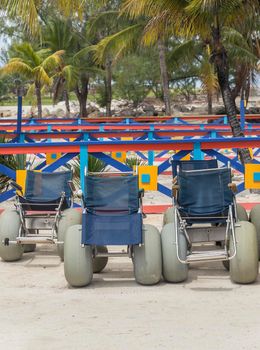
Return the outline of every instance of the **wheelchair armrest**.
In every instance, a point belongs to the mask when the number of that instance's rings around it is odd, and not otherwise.
[[[76,193],[76,196],[81,199],[83,198],[83,192],[80,188]]]
[[[76,192],[76,188],[73,182],[74,181],[69,180],[71,181],[68,181],[68,186],[69,186],[72,193]]]
[[[21,192],[22,193],[23,193],[23,189],[22,186],[19,185],[19,184],[12,180],[10,180],[9,183],[9,185],[15,189],[16,190]]]
[[[139,189],[138,193],[139,192],[138,194],[140,199],[141,198],[144,197],[144,189]]]
[[[177,184],[177,176],[175,176],[172,181],[173,185]]]
[[[172,196],[175,198],[177,198],[177,194],[179,189],[180,189],[180,186],[176,184],[173,184],[172,189]]]
[[[232,191],[233,193],[237,193],[238,189],[237,191],[237,185],[234,183],[229,183],[228,186]]]

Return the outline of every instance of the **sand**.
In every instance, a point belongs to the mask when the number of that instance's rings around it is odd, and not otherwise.
[[[93,283],[88,287],[80,289],[69,288],[63,274],[63,266],[56,254],[53,246],[39,246],[36,252],[25,254],[21,261],[14,263],[0,263],[0,324],[1,330],[0,349],[13,350],[69,349],[78,350],[89,349],[93,350],[156,349],[186,350],[207,349],[213,350],[226,349],[259,349],[260,339],[260,280],[252,285],[238,285],[231,282],[227,271],[222,267],[221,263],[201,264],[195,268],[190,269],[188,282],[177,284],[167,284],[163,282],[155,286],[147,287],[137,285],[133,277],[132,262],[127,258],[111,258],[107,267],[103,273],[94,275]],[[156,223],[162,218],[158,215],[151,218]]]

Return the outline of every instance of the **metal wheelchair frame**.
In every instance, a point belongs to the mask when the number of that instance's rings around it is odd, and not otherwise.
[[[65,198],[65,192],[61,192],[61,195],[59,203],[57,203],[57,207],[54,212],[49,210],[43,211],[42,210],[36,211],[24,210],[23,206],[33,204],[26,201],[22,203],[18,194],[16,194],[15,203],[16,210],[18,211],[21,222],[21,225],[19,229],[18,235],[15,241],[10,241],[9,239],[5,239],[4,243],[5,245],[16,244],[53,244],[63,244],[63,242],[59,242],[57,235],[58,228],[58,224],[62,216],[62,206],[64,202]],[[22,187],[15,182],[11,180],[9,183],[9,185],[18,191],[23,195]],[[73,207],[73,194],[75,190],[74,185],[72,181],[68,181],[68,185],[71,191],[71,203],[70,207]],[[49,204],[39,203],[33,203],[34,206],[42,206],[46,205],[46,209]],[[51,234],[40,234],[39,231],[49,231]]]
[[[225,217],[207,217],[187,217],[183,218],[178,208],[177,198],[173,194],[173,205],[175,224],[175,240],[177,248],[177,257],[180,263],[187,264],[199,262],[228,261],[235,257],[237,252],[236,247],[236,240],[235,227],[240,225],[237,222],[237,213],[235,195],[233,198],[233,203],[229,205],[228,212],[226,219],[226,225],[221,224],[214,226],[208,226],[211,224],[210,218],[215,220],[219,218],[222,222]],[[223,249],[193,252],[193,243],[217,242],[218,241],[224,242],[224,246]],[[183,234],[188,244],[188,253],[185,261],[180,258],[179,248],[180,244],[179,238],[179,234]],[[230,257],[229,250],[230,238],[232,235],[233,247],[233,253]],[[209,221],[202,224],[196,224],[196,220],[200,219],[209,219]],[[191,225],[187,223],[188,219],[195,221]],[[192,226],[194,225],[200,225],[198,226]],[[177,186],[173,186],[173,188]]]

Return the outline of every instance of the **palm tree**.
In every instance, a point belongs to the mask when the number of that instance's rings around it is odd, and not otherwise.
[[[13,0],[1,0],[0,5],[0,9],[7,13],[11,18],[20,18],[24,24],[26,29],[32,36],[39,35],[40,31],[39,15],[42,7],[45,3],[44,0],[25,0],[21,1]],[[87,0],[53,0],[50,5],[56,10],[68,17],[76,13],[78,17],[81,18],[84,11]]]
[[[39,118],[42,118],[42,101],[41,96],[43,87],[52,85],[52,76],[57,68],[62,65],[62,59],[61,57],[64,53],[64,51],[58,51],[52,54],[49,49],[44,49],[36,51],[33,48],[30,43],[22,43],[24,44],[14,45],[13,48],[16,57],[11,58],[5,66],[0,69],[0,73],[3,75],[14,74],[18,74],[24,77],[29,80],[32,84],[29,90],[30,92],[34,91],[37,99],[38,115]]]
[[[242,28],[224,28],[223,33],[223,40],[224,44],[227,49],[229,57],[229,61],[231,70],[231,74],[234,80],[232,90],[232,96],[234,100],[240,94],[242,97],[245,93],[245,97],[248,99],[250,89],[251,81],[253,81],[255,73],[258,69],[257,65],[260,57],[260,53],[259,46],[260,41],[256,34],[258,30],[259,24],[259,19],[257,24],[256,22],[253,27],[249,20],[246,21],[247,27],[243,24]],[[249,31],[248,28],[252,28]]]
[[[198,38],[194,38],[186,41],[180,40],[176,41],[172,41],[172,45],[168,59],[170,61],[169,68],[173,67],[173,68],[176,73],[172,78],[180,80],[183,78],[195,78],[201,81],[203,90],[207,94],[208,108],[208,114],[212,114],[212,104],[213,94],[217,92],[219,87],[218,84],[217,76],[215,72],[213,64],[210,61],[210,46]]]
[[[225,26],[231,27],[236,23],[240,23],[246,12],[249,17],[258,18],[260,9],[258,0],[250,0],[246,2],[239,0],[181,0],[174,0],[170,1],[166,0],[155,1],[151,0],[124,0],[123,12],[134,18],[145,15],[150,18],[145,30],[144,42],[149,43],[156,42],[162,35],[167,36],[175,34],[187,36],[188,35],[200,35],[203,39],[207,38],[209,44],[211,49],[211,62],[213,63],[217,73],[218,81],[229,122],[234,136],[237,137],[243,137],[244,135],[236,115],[236,106],[231,91],[229,80],[229,69],[228,54],[223,42],[222,32]],[[240,159],[243,163],[250,162],[251,158],[249,150],[243,148],[239,150]]]
[[[113,34],[109,35],[101,40],[96,46],[96,57],[98,61],[104,60],[106,56],[110,56],[114,57],[113,63],[121,56],[125,54],[129,53],[129,51],[137,51],[141,43],[140,39],[143,31],[147,22],[142,19],[134,23],[129,23],[129,21],[124,20],[124,28],[120,31]],[[161,76],[161,80],[164,103],[165,103],[165,111],[167,115],[171,115],[170,93],[169,88],[169,80],[168,73],[166,56],[167,52],[167,48],[164,38],[158,38],[157,47],[158,47],[159,61]]]
[[[78,76],[78,70],[73,64],[72,56],[76,52],[78,43],[80,40],[76,32],[73,30],[71,20],[66,20],[56,17],[50,20],[43,28],[43,44],[47,46],[53,52],[55,52],[63,50],[64,52],[62,64],[58,67],[56,73],[53,78],[54,82],[53,87],[53,102],[55,105],[62,96],[63,96],[65,103],[67,113],[68,117],[70,114],[69,93],[71,89],[75,87],[77,82]]]
[[[105,10],[95,16],[90,20],[90,24],[87,32],[91,40],[95,42],[100,41],[105,38],[114,33],[116,33],[125,26],[126,22],[130,22],[123,17],[118,17],[119,13],[118,10],[114,10],[114,5],[108,2],[109,1],[104,1],[109,9],[110,10]],[[105,92],[106,108],[106,116],[111,116],[112,89],[112,67],[115,62],[117,58],[107,50],[102,51],[102,58],[98,60],[101,67],[105,72],[104,77]],[[84,48],[81,52],[84,53]],[[87,52],[89,49],[87,47]]]

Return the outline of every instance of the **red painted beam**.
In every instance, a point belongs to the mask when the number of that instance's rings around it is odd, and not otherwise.
[[[114,143],[110,141],[97,142],[89,143],[88,148],[89,152],[120,151],[142,151],[153,150],[157,151],[166,150],[193,150],[193,142],[187,140],[174,141],[170,140],[165,142],[159,140],[156,142],[142,141],[135,140],[137,141],[128,141],[120,143]],[[48,143],[44,143],[24,144],[23,146],[14,144],[1,144],[0,150],[1,154],[23,154],[46,153],[58,153],[56,152],[70,153],[79,152],[80,148],[80,143],[76,143],[62,142],[55,145]],[[208,140],[198,139],[202,150],[213,149],[238,148],[244,147],[259,148],[260,146],[260,139],[246,138],[242,141],[230,138],[229,139],[217,140]]]
[[[152,116],[130,117],[121,116],[117,117],[108,117],[86,118],[80,119],[90,123],[115,123],[123,121],[127,118],[139,122],[162,122],[175,118],[172,116],[158,116],[154,117]],[[224,115],[187,115],[183,116],[175,117],[186,120],[197,120],[195,121],[204,120],[215,120],[220,118],[224,116]],[[34,119],[39,123],[43,124],[58,123],[70,123],[77,120],[76,118],[52,118],[54,117],[48,118]],[[12,119],[8,119],[0,118],[0,124],[13,123],[15,124],[18,120],[14,118]],[[246,116],[246,120],[255,119],[259,119],[260,115],[248,114]],[[32,118],[23,118],[23,122],[30,122]],[[237,117],[240,118],[239,114]]]

